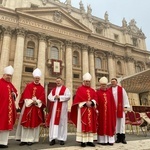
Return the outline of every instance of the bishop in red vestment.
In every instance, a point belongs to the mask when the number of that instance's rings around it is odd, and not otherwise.
[[[17,91],[16,89],[10,81],[11,81],[12,75],[14,71],[15,70],[11,67],[13,66],[9,66],[5,68],[4,69],[4,74],[2,78],[0,80],[0,148],[7,148],[9,132],[10,131],[13,129],[13,125],[15,124],[16,116],[16,114],[15,99],[17,95]]]
[[[34,82],[32,82],[28,84],[23,92],[20,100],[19,103],[20,108],[22,109],[16,134],[16,140],[21,139],[20,147],[22,145],[28,144],[26,145],[31,145],[35,142],[38,142],[39,140],[39,128],[40,124],[44,122],[44,112],[43,110],[46,106],[45,91],[43,86],[39,83],[41,74],[41,72],[38,68],[34,70],[33,74],[34,78]]]
[[[114,134],[115,136],[116,119],[116,108],[115,103],[112,92],[108,89],[107,90],[107,85],[108,81],[106,77],[103,77],[99,80],[100,84],[100,88],[98,91],[97,89],[98,106],[98,113],[99,111],[98,120],[98,131],[97,129],[98,137],[98,143],[102,144],[103,145],[110,144],[108,145],[113,145],[113,144],[115,141]]]
[[[77,91],[73,101],[73,104],[71,110],[71,117],[70,117],[72,121],[77,127],[76,141],[81,142],[81,147],[85,147],[86,145],[94,147],[95,146],[93,142],[94,142],[97,130],[97,114],[96,112],[97,98],[95,90],[90,87],[91,74],[87,73],[83,76],[83,85],[77,89]]]

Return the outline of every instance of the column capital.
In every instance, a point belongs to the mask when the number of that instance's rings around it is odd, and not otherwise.
[[[95,50],[94,47],[89,47],[89,52],[93,54],[94,54]]]
[[[51,39],[48,39],[47,42],[48,42],[48,46],[50,46],[52,42],[51,43]]]
[[[68,47],[72,47],[73,42],[70,40],[66,40],[65,43],[66,46]]]
[[[17,28],[16,31],[17,36],[20,36],[25,37],[27,31],[23,28]]]
[[[46,42],[46,34],[42,33],[40,35],[39,33],[39,37],[38,35],[40,41],[42,41]]]
[[[81,46],[82,50],[88,50],[88,46],[89,47],[86,43],[86,45],[82,44]]]
[[[112,52],[107,52],[106,54],[108,58],[114,58],[115,56],[116,55]]]
[[[8,35],[11,36],[13,31],[13,29],[9,26],[5,27],[7,26],[2,26],[1,29],[3,31],[4,35]]]
[[[134,62],[134,58],[129,56],[125,56],[124,58],[126,62]]]

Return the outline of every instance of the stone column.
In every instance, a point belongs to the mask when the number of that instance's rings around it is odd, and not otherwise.
[[[44,87],[45,91],[45,96],[47,99],[48,93],[49,95],[48,90],[48,83],[45,83]],[[46,99],[46,103],[47,105],[47,101]]]
[[[68,89],[69,89],[72,94],[73,92],[73,79],[72,81],[73,77],[73,73],[72,62],[73,62],[72,57],[73,57],[72,50],[72,42],[70,41],[66,41],[66,78],[65,76],[66,80],[66,84],[65,84]],[[72,100],[70,100],[68,105],[68,109],[70,109],[72,104]]]
[[[127,61],[128,71],[128,75],[131,75],[135,73],[135,69],[134,58],[130,57],[127,57]]]
[[[13,9],[17,8],[15,7],[16,5],[16,0],[9,0],[7,3],[8,6],[9,4],[9,8]]]
[[[123,33],[124,36],[125,44],[128,43],[129,43],[129,39],[127,33],[126,32],[128,31],[124,30],[124,35]]]
[[[44,83],[45,75],[44,77],[45,73],[45,64],[46,50],[46,36],[43,34],[39,36],[39,45],[38,58],[37,67],[41,70],[42,74],[40,82],[44,87]]]
[[[87,45],[83,45],[82,48],[82,75],[83,75],[88,72],[89,72],[89,65],[88,52],[88,46]]]
[[[5,28],[3,28],[4,32],[3,40],[2,47],[1,55],[0,60],[0,76],[4,75],[3,74],[3,69],[7,66],[9,65],[9,60],[10,46],[12,31],[13,30],[9,27]]]
[[[113,52],[108,52],[107,54],[108,60],[108,64],[109,76],[109,80],[110,82],[111,78],[116,77],[116,69],[114,61],[113,57],[114,59],[114,55]]]
[[[133,58],[129,56],[127,56],[126,59],[127,66],[126,64],[127,68],[127,76],[132,75],[135,73],[135,69],[134,58]],[[131,101],[132,101],[131,105],[134,105],[139,103],[139,95],[134,93],[128,93],[128,96]]]
[[[95,71],[95,67],[94,63],[95,65],[94,60],[94,48],[91,48],[90,51],[89,56],[89,60],[90,62],[89,63],[90,73],[92,77],[91,83],[91,87],[95,89],[96,87],[96,82]]]
[[[19,99],[21,85],[22,81],[22,77],[23,61],[24,47],[25,35],[25,31],[22,27],[22,29],[18,29],[16,30],[17,36],[16,48],[15,52],[14,65],[14,75],[13,73],[12,81],[14,85],[18,91],[18,97]]]
[[[145,39],[142,39],[141,42],[141,49],[147,50],[146,49],[148,48],[146,46]]]

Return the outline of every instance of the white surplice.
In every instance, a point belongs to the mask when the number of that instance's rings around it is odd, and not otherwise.
[[[62,102],[62,106],[60,118],[60,122],[59,125],[54,125],[55,118],[57,106],[58,101],[56,100],[54,100],[56,94],[57,95],[59,95],[59,93],[61,89],[62,85],[61,87],[56,87],[55,95],[53,95],[52,94],[52,90],[51,92],[48,96],[48,99],[52,102],[54,102],[52,113],[52,114],[49,126],[49,139],[50,143],[53,139],[61,140],[62,141],[66,141],[67,139],[67,131],[68,127],[67,129],[68,113],[68,100],[70,100],[71,94],[68,88],[67,87],[64,93],[64,95],[60,95],[60,99],[59,101]]]
[[[7,145],[8,143],[8,139],[10,131],[0,131],[0,145]]]
[[[116,127],[116,133],[118,133],[123,134],[121,133],[125,134],[125,112],[123,112],[123,118],[117,118]],[[123,108],[129,108],[130,106],[127,94],[124,88],[122,88],[123,96]],[[117,94],[118,90],[118,86],[114,87],[112,87],[112,90],[114,97],[116,105],[117,107],[118,103],[118,92]]]
[[[31,106],[33,101],[32,99],[28,99],[28,100],[26,99],[21,112],[20,115],[17,128],[16,133],[16,140],[21,140],[21,142],[34,142],[32,143],[37,142],[39,142],[39,138],[40,126],[39,126],[35,128],[31,128],[33,129],[29,128],[26,128],[21,125],[21,121],[25,108],[25,107],[29,107]],[[37,104],[36,106],[40,108],[42,106],[42,102],[40,100],[36,100]]]
[[[115,136],[107,136],[109,135],[100,136],[98,135],[97,143],[114,143],[115,141]]]
[[[81,108],[85,106],[83,105],[87,102],[81,102],[78,107],[78,112],[77,121],[77,125],[76,140],[78,142],[84,142],[82,143],[91,142],[93,143],[94,140],[97,140],[97,134],[95,133],[90,133],[92,132],[86,133],[82,132],[81,126],[82,128],[81,117]],[[94,104],[94,107],[96,107],[96,101],[94,100],[92,100]]]

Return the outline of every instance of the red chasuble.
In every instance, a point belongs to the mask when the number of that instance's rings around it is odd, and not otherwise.
[[[34,104],[29,107],[25,107],[25,109],[22,117],[21,124],[23,126],[29,128],[33,128],[37,127],[42,123],[44,122],[44,115],[43,108],[46,107],[45,91],[43,86],[40,84],[36,84],[33,82],[29,84],[28,84],[25,89],[23,93],[19,102],[20,109],[24,104],[24,100],[27,99],[31,99],[36,96],[37,99],[41,100],[42,104],[42,107],[40,108],[35,105]]]
[[[116,120],[116,108],[115,103],[112,92],[109,90],[104,91],[104,90],[101,89],[97,91],[98,105],[98,109],[99,113],[98,118],[98,135],[102,136],[104,135],[113,136],[115,134]]]
[[[12,130],[13,128],[14,123],[15,125],[16,115],[16,109],[14,100],[11,95],[11,94],[13,91],[16,95],[17,97],[17,91],[14,86],[13,86],[11,82],[9,82],[5,81],[2,77],[0,80],[0,131],[7,130]]]
[[[97,100],[96,92],[90,87],[82,85],[82,86],[78,88],[76,94],[74,98],[72,107],[71,108],[71,112],[70,117],[73,123],[77,126],[78,107],[79,103],[84,102],[91,101],[93,98],[96,102]],[[82,128],[82,132],[87,132],[96,133],[97,131],[97,116],[96,109],[95,107],[91,107],[89,108],[85,106],[80,109],[81,113],[81,120]]]
[[[117,118],[123,118],[123,94],[122,87],[120,86],[118,86],[117,95],[118,98],[117,103]],[[110,88],[111,90],[112,92],[112,87]]]
[[[62,102],[58,101],[56,111],[55,119],[54,123],[55,125],[59,125],[60,119],[62,108]],[[48,126],[51,118],[51,117],[53,109],[54,102],[51,102],[50,100],[50,110],[49,108],[50,111],[48,115],[47,121],[48,119]],[[59,93],[59,96],[64,95],[66,88],[65,86],[62,86]],[[57,95],[55,94],[57,86],[56,88],[52,89],[52,96],[53,96]]]

